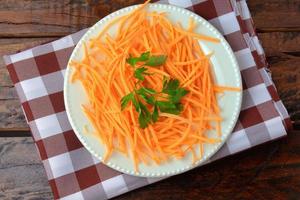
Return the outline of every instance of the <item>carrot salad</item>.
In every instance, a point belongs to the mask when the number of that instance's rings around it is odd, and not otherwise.
[[[151,12],[147,10],[148,0],[129,14],[117,18],[106,25],[99,35],[83,45],[85,54],[81,61],[71,61],[73,72],[70,82],[78,81],[82,84],[89,100],[88,105],[82,105],[82,109],[94,128],[93,134],[98,137],[106,148],[106,153],[102,161],[106,162],[116,151],[132,158],[136,172],[142,162],[147,165],[155,164],[162,164],[171,159],[181,159],[188,153],[193,154],[193,162],[199,160],[203,154],[203,145],[216,143],[220,142],[222,117],[216,94],[226,91],[240,91],[240,88],[216,85],[213,79],[210,61],[213,52],[205,54],[199,44],[199,40],[210,42],[219,43],[219,39],[196,33],[197,24],[191,19],[186,29],[179,23],[174,24],[168,18],[168,13]],[[117,31],[115,35],[109,35],[108,30],[113,26],[117,26]],[[207,131],[216,131],[215,138],[207,137]]]

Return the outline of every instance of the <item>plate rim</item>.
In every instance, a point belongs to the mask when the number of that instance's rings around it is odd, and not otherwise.
[[[69,66],[75,55],[78,50],[82,45],[81,43],[86,41],[91,38],[88,36],[99,26],[116,17],[125,12],[129,12],[142,4],[138,4],[122,8],[108,15],[101,19],[97,22],[91,27],[87,31],[81,38],[78,42],[73,50],[71,55],[68,61],[67,66],[65,73],[64,80],[64,88],[63,92],[65,107],[68,119],[74,132],[76,136],[83,145],[91,154],[97,158],[104,164],[113,169],[121,172],[127,174],[135,176],[144,177],[162,177],[174,175],[186,172],[195,168],[199,166],[207,163],[212,156],[216,154],[225,143],[228,139],[231,134],[238,119],[239,114],[241,109],[242,101],[242,96],[243,88],[241,75],[238,63],[232,49],[221,33],[211,24],[207,20],[195,13],[184,8],[183,8],[168,4],[154,3],[149,3],[149,6],[155,8],[162,8],[171,9],[172,11],[176,11],[187,14],[197,20],[200,20],[202,24],[208,28],[218,36],[217,38],[220,39],[222,44],[229,54],[233,69],[234,69],[235,75],[240,86],[241,90],[237,95],[237,101],[233,112],[231,121],[228,122],[229,124],[228,130],[221,142],[214,146],[214,149],[209,152],[200,159],[194,164],[191,164],[186,167],[179,169],[166,173],[151,173],[137,172],[132,169],[131,171],[124,169],[121,167],[109,162],[104,163],[102,162],[103,158],[96,152],[91,147],[81,135],[84,134],[78,130],[77,126],[74,121],[70,109],[68,101],[68,89],[70,73],[70,68]]]

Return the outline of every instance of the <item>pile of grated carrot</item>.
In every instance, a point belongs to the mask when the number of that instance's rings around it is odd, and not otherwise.
[[[193,32],[198,25],[191,19],[186,30],[179,24],[172,24],[165,13],[147,11],[148,0],[130,13],[111,21],[96,38],[83,45],[85,54],[81,61],[72,61],[73,74],[70,82],[80,81],[84,88],[90,103],[82,106],[83,111],[92,124],[95,130],[92,134],[97,136],[106,148],[106,153],[102,161],[106,162],[114,152],[118,151],[132,158],[136,172],[142,162],[147,165],[154,163],[161,164],[173,158],[181,159],[188,153],[192,154],[194,163],[202,157],[204,144],[220,143],[222,117],[216,94],[226,91],[240,91],[240,88],[221,86],[215,85],[212,76],[210,61],[211,54],[205,55],[199,44],[199,40],[218,43],[218,39]],[[137,57],[144,52],[150,52],[154,55],[167,55],[166,63],[157,68],[148,68],[150,76],[146,76],[143,85],[160,91],[162,87],[162,82],[164,77],[176,78],[180,81],[180,85],[190,91],[182,100],[183,110],[179,115],[161,113],[157,122],[151,124],[145,129],[139,128],[136,112],[131,104],[121,112],[120,99],[134,89],[135,80],[133,74],[133,69],[125,60],[131,55]],[[116,36],[110,36],[107,31],[114,25],[118,26]],[[216,131],[216,138],[208,138],[206,133],[210,130]]]

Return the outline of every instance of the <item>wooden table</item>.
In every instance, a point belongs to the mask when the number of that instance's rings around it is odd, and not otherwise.
[[[300,199],[300,9],[300,0],[247,0],[256,25],[259,37],[263,44],[272,71],[273,79],[280,95],[291,116],[295,130],[290,132],[286,138],[260,146],[237,155],[226,158],[206,166],[123,195],[117,199],[206,199]],[[137,0],[124,1],[120,0],[107,1],[103,0],[95,1],[72,0],[56,1],[39,0],[34,1],[20,0],[0,0],[0,56],[11,53],[53,40],[94,24],[97,20],[113,11],[130,4],[141,2]],[[44,170],[37,153],[27,125],[24,118],[16,93],[2,59],[0,59],[0,199],[53,199]]]

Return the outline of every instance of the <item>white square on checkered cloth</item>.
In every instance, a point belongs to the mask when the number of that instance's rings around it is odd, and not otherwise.
[[[244,129],[242,129],[242,130],[234,132],[229,138],[226,143],[227,143],[227,145],[231,154],[247,149],[251,147],[250,141],[249,140]]]
[[[69,154],[69,152],[61,154],[60,154],[56,156],[49,158],[48,159],[49,164],[52,170],[53,176],[55,178],[57,178],[64,175],[74,172],[74,170],[71,158]]]
[[[66,196],[62,198],[59,199],[62,200],[85,200],[85,199],[81,191],[74,193],[70,195]]]
[[[19,61],[34,57],[32,50],[33,49],[29,49],[20,53],[15,54],[10,56],[10,59],[12,63],[15,63]]]
[[[250,94],[252,101],[253,99],[254,105],[258,105],[265,102],[270,101],[272,99],[264,83],[263,83],[247,89],[247,90]]]
[[[259,55],[263,55],[264,53],[264,51],[257,36],[255,36],[251,37],[251,38],[253,42],[254,47],[255,45],[255,49]]]
[[[49,137],[63,132],[61,128],[60,124],[57,118],[56,114],[53,114],[34,120],[33,124],[34,123],[35,123],[37,128],[37,130],[41,139],[42,137],[43,139]]]
[[[36,77],[34,78],[22,81],[19,84],[23,90],[23,92],[27,101],[40,97],[48,95],[48,94],[42,79],[41,77]]]
[[[21,83],[16,83],[14,86],[16,90],[19,97],[21,103],[28,101],[26,99],[26,97],[23,90],[21,85],[19,84]]]
[[[267,86],[274,85],[273,80],[272,82],[271,74],[268,73],[265,68],[261,68],[260,70],[259,68],[259,71],[266,85]]]
[[[278,101],[274,103],[274,104],[276,108],[279,112],[280,116],[284,119],[290,118],[289,117],[289,115],[281,100]]]
[[[285,135],[286,135],[286,131],[282,125],[282,124],[277,122],[282,119],[280,117],[276,117],[278,118],[275,118],[265,121],[266,126],[270,134],[271,139],[274,139],[279,138]]]
[[[222,33],[223,35],[227,35],[234,32],[239,31],[240,29],[239,25],[234,12],[229,12],[231,13],[228,13],[218,17],[217,19],[218,19],[221,25],[222,29]]]
[[[102,181],[102,185],[105,192],[108,198],[113,198],[111,197],[117,196],[124,193],[128,191],[128,189],[125,181],[122,175],[119,175],[112,178],[108,179],[104,181]]]
[[[74,43],[72,38],[69,34],[69,36],[67,36],[63,38],[62,38],[59,40],[52,42],[53,49],[56,51],[70,47],[74,46]]]
[[[256,66],[256,64],[249,48],[244,48],[246,49],[243,49],[239,51],[234,52],[235,55],[241,71],[248,68],[255,66]]]
[[[241,17],[243,20],[250,19],[251,17],[246,1],[238,1],[237,0],[236,5],[239,9],[237,9],[241,12],[239,13]]]

